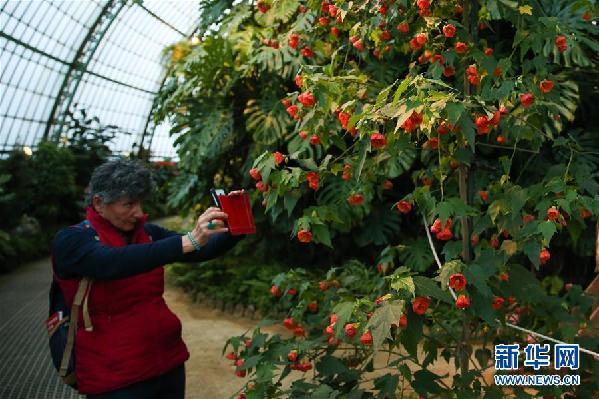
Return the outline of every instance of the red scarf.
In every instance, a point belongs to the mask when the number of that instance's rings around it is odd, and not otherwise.
[[[123,236],[118,229],[96,211],[93,207],[90,206],[86,208],[86,218],[92,225],[100,239],[101,242],[111,247],[122,247],[128,245]],[[152,242],[143,227],[148,218],[148,214],[144,214],[143,217],[138,220],[132,234],[131,243],[147,243]]]

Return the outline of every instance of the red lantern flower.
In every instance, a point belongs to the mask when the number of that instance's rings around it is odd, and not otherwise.
[[[417,297],[413,300],[415,301],[412,303],[412,308],[414,313],[419,315],[423,315],[426,311],[430,305],[430,299],[426,297]]]
[[[304,327],[300,326],[297,326],[294,330],[293,334],[297,337],[301,337],[305,335],[305,331]]]
[[[255,186],[258,191],[263,192],[263,193],[268,191],[269,187],[261,181],[258,181]]]
[[[260,181],[262,178],[260,171],[256,168],[252,168],[249,172],[250,176],[256,181]]]
[[[465,276],[461,273],[455,273],[450,276],[448,283],[449,287],[457,291],[464,289],[467,284],[467,280]]]
[[[292,318],[287,318],[283,320],[283,323],[286,328],[291,330],[295,328],[297,325],[294,319]]]
[[[343,129],[347,130],[349,120],[351,116],[349,113],[343,112],[339,112],[337,116],[340,122]]]
[[[301,88],[303,81],[302,76],[300,75],[296,75],[294,81],[295,79],[295,85],[296,83],[297,87],[299,87]]]
[[[292,33],[289,38],[288,43],[289,47],[296,49],[298,45],[299,41],[299,35],[295,33]]]
[[[566,51],[568,46],[567,42],[567,38],[564,36],[557,36],[555,39],[555,44],[559,51],[562,53]]]
[[[477,128],[477,135],[483,135],[488,134],[490,130],[489,127],[489,122],[487,117],[485,116],[480,116],[476,118],[475,123],[475,124]]]
[[[403,200],[402,200],[398,202],[397,207],[400,212],[404,214],[410,213],[412,209],[412,205],[409,201]]]
[[[547,210],[546,215],[549,220],[554,221],[558,218],[560,214],[558,209],[554,206],[553,206]]]
[[[484,53],[485,55],[490,57],[491,56],[494,54],[494,49],[492,48],[485,48]]]
[[[371,145],[373,149],[379,149],[385,147],[386,143],[386,140],[384,135],[377,132],[371,134],[370,138],[371,142]]]
[[[307,173],[306,177],[310,188],[316,191],[319,189],[319,177],[318,173],[312,171]]]
[[[401,32],[402,33],[408,33],[409,31],[409,25],[407,22],[403,22],[397,25],[397,30]]]
[[[455,68],[451,67],[452,66],[448,66],[444,68],[443,72],[443,76],[447,77],[451,77],[455,75]]]
[[[301,55],[306,58],[311,58],[314,54],[312,50],[308,47],[304,47],[301,51]]]
[[[329,5],[327,11],[331,17],[335,17],[337,14],[338,8],[334,5],[330,4],[332,5]]]
[[[273,154],[275,162],[276,167],[277,166],[279,165],[284,161],[285,157],[281,152],[278,151]]]
[[[270,291],[272,296],[276,297],[280,297],[281,296],[281,292],[279,288],[277,286],[273,285]]]
[[[350,338],[353,338],[355,335],[357,331],[356,327],[351,323],[349,323],[345,325],[344,330],[346,336]]]
[[[492,303],[492,307],[496,310],[500,310],[503,305],[505,301],[504,298],[496,296],[495,296]]]
[[[312,135],[310,139],[310,144],[313,145],[319,145],[320,143],[320,138],[316,135]]]
[[[531,93],[525,93],[520,95],[520,100],[523,107],[528,107],[533,104],[534,100],[534,95]]]
[[[544,265],[550,260],[551,256],[549,250],[545,248],[543,248],[540,253],[539,258],[540,264],[543,265]]]
[[[468,297],[462,294],[463,295],[459,295],[457,299],[455,304],[457,309],[464,309],[469,307],[470,305],[470,301]]]
[[[407,317],[406,315],[402,313],[399,320],[398,324],[399,328],[405,329],[406,327],[407,329],[408,321]]]
[[[457,42],[454,47],[456,53],[461,54],[465,53],[467,51],[467,47],[466,43],[462,42]]]
[[[312,107],[315,103],[315,99],[314,95],[310,92],[302,92],[298,97],[298,101],[300,101],[304,107]]]
[[[297,234],[298,240],[303,243],[310,243],[312,240],[312,234],[310,231],[306,230],[299,230]]]
[[[360,338],[360,342],[365,345],[369,346],[373,344],[373,338],[370,332],[368,331],[366,331]]]
[[[401,127],[408,133],[411,132],[417,128],[423,120],[422,115],[415,111],[414,111],[407,120],[403,123]]]
[[[456,27],[452,24],[446,24],[443,28],[443,33],[445,37],[450,38],[454,37],[456,32]]]
[[[347,181],[351,179],[352,177],[352,169],[351,165],[347,164],[345,164],[344,167],[342,177],[343,180]]]
[[[359,205],[363,204],[364,200],[364,197],[360,194],[355,194],[351,195],[347,198],[347,202],[351,205]]]
[[[539,85],[541,92],[546,93],[544,94],[551,92],[554,86],[554,82],[551,80],[542,80]]]
[[[364,45],[360,38],[352,43],[353,47],[360,51],[364,50]]]
[[[418,8],[421,10],[428,9],[430,6],[430,1],[428,0],[418,0],[417,3]]]
[[[451,230],[448,228],[444,228],[443,230],[436,234],[436,238],[439,240],[444,241],[448,241],[452,239],[453,238],[453,234]]]
[[[340,33],[339,29],[336,27],[331,27],[330,32],[333,36],[338,37]]]

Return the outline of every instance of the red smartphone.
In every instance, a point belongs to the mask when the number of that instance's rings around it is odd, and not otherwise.
[[[227,223],[229,231],[232,235],[250,234],[255,234],[256,230],[248,193],[244,192],[237,192],[226,195],[222,194],[217,196],[221,209],[228,214],[228,218]]]

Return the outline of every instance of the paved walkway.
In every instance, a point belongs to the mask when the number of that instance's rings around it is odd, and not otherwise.
[[[46,259],[29,264],[19,268],[13,273],[0,276],[0,399],[68,399],[83,398],[59,379],[51,361],[47,344],[47,336],[44,325],[48,310],[48,292],[51,280],[50,261]]]
[[[52,365],[47,346],[47,338],[44,323],[47,316],[48,294],[51,279],[50,260],[46,259],[25,265],[8,275],[0,275],[0,399],[81,399],[85,398],[60,381]],[[192,302],[181,290],[167,285],[165,298],[170,308],[176,313],[183,323],[183,336],[192,357],[186,364],[187,384],[186,399],[226,399],[236,392],[246,381],[235,376],[231,362],[221,355],[224,342],[228,337],[241,334],[255,325],[255,321],[237,318]]]

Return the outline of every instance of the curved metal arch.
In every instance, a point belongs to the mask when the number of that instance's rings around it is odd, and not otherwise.
[[[49,139],[50,131],[54,125],[54,131],[52,135],[52,140],[58,141],[65,121],[66,114],[70,107],[83,75],[86,71],[89,64],[102,39],[115,19],[125,6],[127,2],[126,0],[109,0],[103,8],[82,41],[70,64],[55,100],[47,122],[43,137],[44,141]]]
[[[132,150],[136,150],[138,155],[141,156],[144,149],[143,147],[146,135],[149,135],[148,148],[150,151],[156,127],[156,126],[153,120],[153,116],[155,108],[155,103],[153,103],[149,113],[143,130],[140,134],[139,142],[134,143]],[[158,88],[158,93],[161,90],[169,74],[169,70],[165,69]],[[190,39],[199,31],[199,27],[195,27],[191,33],[184,36]]]

